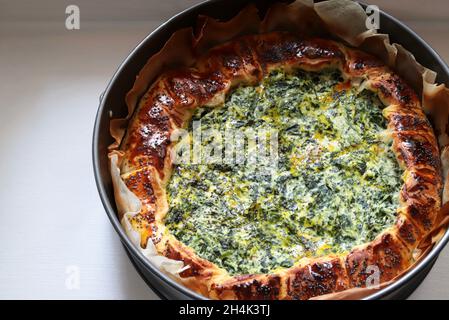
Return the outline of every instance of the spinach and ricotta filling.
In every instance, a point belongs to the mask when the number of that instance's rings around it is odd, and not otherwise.
[[[262,161],[248,161],[256,152],[245,139],[228,143],[233,148],[230,154],[223,148],[215,148],[213,161],[194,161],[194,152],[189,153],[188,160],[175,164],[167,189],[169,208],[165,221],[168,229],[177,239],[194,249],[198,255],[218,265],[232,274],[268,273],[278,268],[290,267],[301,258],[343,253],[355,246],[370,241],[394,222],[398,205],[398,194],[402,183],[400,170],[389,140],[385,138],[386,119],[382,115],[383,106],[375,94],[367,90],[359,90],[345,83],[338,71],[330,70],[317,73],[301,71],[289,73],[278,70],[268,74],[258,86],[240,86],[229,93],[222,107],[196,109],[184,143],[190,151],[195,149],[195,136],[212,129],[223,135],[205,135],[198,144],[209,151],[211,145],[224,141],[225,131],[256,132],[256,140],[262,140],[259,132],[270,132],[266,142],[276,138],[276,157],[261,157]],[[235,155],[243,148],[243,162]],[[234,155],[234,161],[226,161],[229,154]]]

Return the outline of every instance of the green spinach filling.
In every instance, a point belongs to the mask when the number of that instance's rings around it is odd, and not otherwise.
[[[370,241],[394,222],[398,203],[398,192],[401,186],[401,171],[390,145],[384,136],[386,121],[382,115],[382,104],[374,93],[349,87],[345,88],[339,71],[328,70],[318,73],[300,71],[290,74],[279,71],[272,72],[257,86],[241,86],[230,92],[221,108],[200,108],[194,113],[188,136],[192,140],[197,130],[206,131],[212,128],[222,133],[231,128],[239,131],[266,129],[277,131],[277,156],[275,165],[272,157],[258,162],[226,163],[224,149],[219,151],[215,161],[203,162],[187,161],[176,164],[167,188],[169,207],[165,222],[169,231],[178,239],[195,250],[199,256],[213,262],[233,274],[266,273],[281,267],[290,267],[301,258],[346,252],[355,246]],[[245,140],[235,146],[244,148],[244,157],[251,157],[254,152]],[[224,140],[216,137],[201,140],[201,147]],[[201,125],[191,125],[199,120]]]

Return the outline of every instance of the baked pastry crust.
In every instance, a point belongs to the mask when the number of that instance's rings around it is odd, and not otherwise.
[[[126,185],[142,202],[141,212],[131,219],[131,224],[140,234],[142,248],[150,238],[159,253],[171,259],[183,261],[186,268],[180,275],[183,283],[189,288],[207,297],[215,299],[306,299],[355,287],[364,287],[374,265],[380,272],[380,282],[390,281],[413,264],[413,253],[423,238],[434,226],[436,216],[441,205],[440,194],[442,185],[439,152],[432,128],[423,112],[417,95],[403,80],[375,58],[361,51],[349,48],[338,42],[322,39],[302,39],[287,33],[274,32],[268,34],[245,36],[211,49],[206,56],[201,57],[193,67],[166,72],[157,79],[141,99],[132,119],[120,147],[122,158],[120,166],[121,176]],[[325,68],[335,68],[340,70],[344,78],[375,92],[386,107],[383,112],[388,124],[387,130],[393,141],[393,150],[404,173],[404,183],[400,193],[400,203],[395,224],[380,234],[372,242],[353,248],[347,255],[330,255],[318,258],[304,258],[292,267],[267,274],[232,276],[211,262],[201,258],[189,247],[179,241],[167,231],[164,222],[168,207],[165,191],[172,169],[172,164],[170,136],[175,130],[186,126],[195,108],[202,106],[217,106],[223,103],[226,95],[232,88],[241,84],[250,85],[257,83],[273,69],[318,71]]]

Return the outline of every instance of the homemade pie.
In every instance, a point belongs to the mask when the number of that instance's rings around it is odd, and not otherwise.
[[[183,284],[206,297],[216,299],[304,299],[357,287],[366,287],[375,275],[380,283],[393,279],[413,263],[413,254],[421,240],[433,227],[441,202],[441,167],[437,143],[431,126],[421,108],[419,98],[409,85],[374,57],[334,41],[322,39],[302,39],[288,33],[273,33],[241,37],[212,49],[192,67],[164,72],[151,86],[139,102],[120,147],[123,156],[120,165],[121,176],[126,185],[142,202],[142,210],[129,221],[139,234],[142,248],[151,239],[160,255],[183,262],[185,266],[180,274]],[[256,158],[260,142],[272,142],[273,149]],[[205,161],[194,153],[196,147],[210,157]],[[238,138],[225,139],[228,132],[245,133]]]

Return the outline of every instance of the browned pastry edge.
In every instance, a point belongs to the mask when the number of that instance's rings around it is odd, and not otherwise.
[[[140,101],[120,147],[122,155],[120,169],[126,185],[142,201],[142,211],[131,220],[132,224],[141,235],[141,246],[144,247],[148,239],[152,239],[159,253],[169,258],[183,261],[188,268],[180,274],[185,285],[209,298],[218,299],[304,299],[356,287],[365,287],[369,277],[376,268],[380,271],[380,282],[389,281],[408,268],[413,263],[413,253],[420,241],[432,228],[441,203],[441,167],[437,143],[431,126],[421,109],[418,97],[408,84],[374,57],[334,41],[322,39],[301,39],[287,33],[273,33],[241,37],[212,49],[191,68],[166,72],[157,79]],[[347,80],[377,93],[386,108],[382,111],[388,122],[388,130],[393,140],[393,149],[404,172],[404,184],[400,192],[400,204],[396,223],[369,243],[356,247],[346,255],[333,255],[312,259],[303,259],[291,268],[278,270],[268,274],[232,276],[214,264],[201,258],[190,248],[176,240],[164,227],[164,217],[168,210],[165,192],[165,186],[172,170],[170,135],[178,128],[185,127],[196,107],[221,105],[231,88],[241,84],[249,85],[258,83],[266,74],[277,67],[287,71],[298,69],[317,71],[327,68],[338,68]]]

